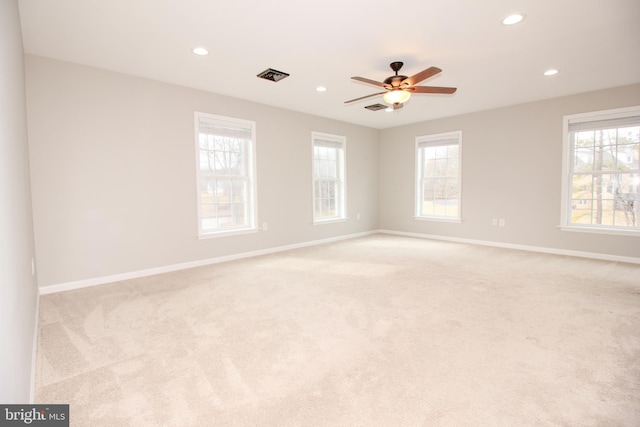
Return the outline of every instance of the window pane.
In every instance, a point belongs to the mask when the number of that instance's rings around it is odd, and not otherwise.
[[[447,173],[446,175],[450,177],[456,177],[458,173],[458,159],[456,158],[450,158],[449,161],[447,165]]]
[[[327,181],[326,184],[326,189],[327,189],[325,198],[326,197],[330,199],[334,199],[336,197],[337,193],[337,183],[335,182]]]
[[[447,157],[448,147],[446,146],[437,146],[439,147],[435,147],[435,157],[436,159],[445,158]]]
[[[446,211],[446,215],[449,216],[457,216],[458,214],[458,208],[459,200],[455,199],[448,199],[447,202]]]
[[[620,128],[612,127],[604,127],[593,130],[574,132],[570,135],[569,141],[572,145],[573,159],[571,166],[571,179],[570,190],[571,204],[569,224],[587,225],[626,229],[631,228],[638,229],[637,213],[640,200],[638,189],[640,182],[639,160],[640,156],[640,126],[625,126]]]
[[[593,148],[576,147],[574,155],[574,172],[581,172],[592,171],[594,167],[594,152]]]
[[[639,168],[640,150],[640,144],[624,144],[618,146],[617,161],[617,169],[622,170],[631,170]]]
[[[609,146],[596,147],[595,154],[595,158],[594,162],[595,170],[615,170],[616,164],[617,153],[616,146],[608,145]]]
[[[244,224],[245,220],[245,204],[243,203],[233,203],[232,205],[233,221],[232,225],[236,226]]]
[[[328,160],[327,176],[334,178],[337,178],[338,175],[337,164],[336,160]],[[335,156],[335,151],[334,154]]]
[[[434,199],[435,195],[435,194],[434,188],[435,180],[431,179],[425,179],[423,185],[423,200],[430,200]]]
[[[451,200],[452,199],[456,199],[456,201],[459,197],[459,184],[457,179],[456,178],[452,179],[451,178],[447,180],[447,199]]]
[[[443,159],[439,159],[435,161],[435,175],[440,177],[441,176],[446,176],[447,174],[447,159],[445,158]]]
[[[253,123],[201,113],[195,113],[198,128],[197,143],[199,151],[199,175],[198,179],[200,188],[200,233],[222,230],[247,228],[254,226],[253,207],[255,194],[252,190],[254,186],[252,173],[254,160],[251,156],[252,146]]]
[[[577,200],[572,200],[571,222],[578,224],[592,224],[592,219],[591,217],[593,209],[592,203],[592,199],[581,199]]]
[[[423,177],[434,177],[436,174],[436,161],[433,159],[425,160]]]
[[[421,160],[417,174],[417,184],[419,188],[417,216],[432,217],[460,218],[460,194],[459,165],[460,145],[451,143],[454,138],[460,138],[460,133],[453,134],[443,135],[442,145],[437,145],[438,140],[418,142],[418,155]]]
[[[435,159],[436,151],[434,147],[425,147],[420,149],[423,151],[425,160],[430,160]]]
[[[593,199],[593,184],[594,176],[591,174],[580,174],[578,175],[574,175],[572,182],[572,197],[575,199]]]
[[[313,190],[313,200],[314,220],[321,220],[341,218],[345,218],[344,205],[344,137],[332,136],[312,132],[313,140],[313,177],[314,181]]]

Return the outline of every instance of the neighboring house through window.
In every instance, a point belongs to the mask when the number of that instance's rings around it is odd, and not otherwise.
[[[566,230],[629,234],[640,233],[639,209],[640,199],[640,106],[634,107],[564,116],[564,141],[562,195],[562,228]]]
[[[198,174],[198,230],[201,237],[226,235],[234,232],[256,231],[256,193],[255,170],[255,122],[197,112],[195,116]]]
[[[346,219],[346,198],[345,155],[346,137],[317,132],[312,132],[313,150],[313,217],[314,223],[319,223]]]
[[[461,143],[462,135],[460,131],[416,137],[416,209],[415,213],[416,219],[430,219],[459,221],[461,217]]]

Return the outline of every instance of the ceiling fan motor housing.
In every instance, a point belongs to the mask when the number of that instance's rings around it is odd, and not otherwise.
[[[399,70],[403,67],[403,62],[397,61],[390,64],[390,68],[395,72],[395,76],[391,76],[384,80],[384,84],[390,85],[394,88],[399,87],[402,81],[409,77],[402,75],[398,75]]]
[[[407,78],[407,76],[401,75],[397,75],[395,76],[391,76],[384,80],[384,83],[390,85],[394,88],[396,88],[400,86],[401,82]]]

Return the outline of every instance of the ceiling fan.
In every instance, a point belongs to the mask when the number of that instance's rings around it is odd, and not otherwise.
[[[436,67],[430,67],[410,77],[402,75],[398,75],[398,71],[403,67],[403,62],[396,61],[391,63],[390,68],[396,73],[381,82],[361,77],[351,77],[351,79],[385,88],[385,91],[345,101],[346,104],[362,100],[373,96],[384,95],[384,101],[392,105],[394,110],[402,108],[404,103],[409,100],[412,93],[423,94],[453,94],[458,89],[452,87],[414,86],[420,82],[434,76],[443,70]]]

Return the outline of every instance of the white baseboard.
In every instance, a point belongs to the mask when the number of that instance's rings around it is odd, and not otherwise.
[[[523,245],[505,243],[489,241],[470,239],[427,234],[388,230],[380,229],[378,233],[438,240],[453,242],[495,247],[544,253],[569,256],[595,259],[636,264],[640,264],[640,258],[579,251]]]
[[[159,274],[247,258],[333,242],[365,236],[378,233],[446,241],[487,246],[552,254],[597,259],[602,260],[640,264],[640,258],[569,250],[497,242],[437,235],[379,229],[370,231],[299,243],[260,250],[177,264],[107,276],[45,286],[40,287],[39,294],[43,295],[115,282]]]
[[[142,270],[112,275],[82,280],[44,286],[40,287],[40,295],[44,295],[54,293],[110,283],[170,272],[214,264],[280,252],[295,249],[323,244],[370,235],[379,233],[377,229],[370,231],[305,242],[259,250],[195,261]]]

